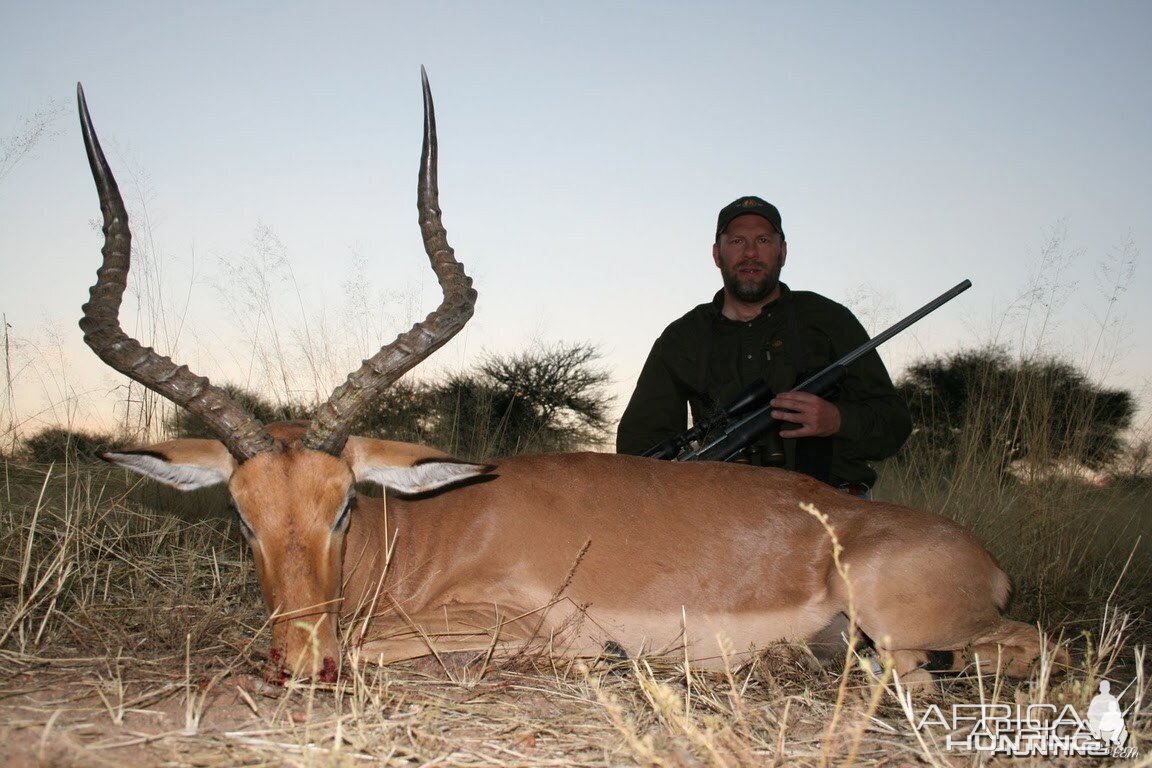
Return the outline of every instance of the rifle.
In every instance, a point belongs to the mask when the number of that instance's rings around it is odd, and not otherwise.
[[[667,439],[642,455],[679,461],[711,460],[716,461],[729,461],[778,425],[778,420],[771,417],[770,401],[773,396],[766,382],[758,380],[716,416],[706,420],[683,433]],[[846,374],[846,366],[874,349],[971,287],[971,281],[966,279],[830,365],[798,384],[792,391],[806,392],[822,395],[841,381]],[[698,449],[691,449],[691,443],[705,435],[720,423],[729,422],[718,437]]]
[[[641,456],[669,460],[675,459],[684,452],[691,449],[691,444],[705,436],[720,424],[729,422],[742,416],[771,399],[774,395],[767,382],[762,379],[757,379],[728,405],[709,416],[702,418],[686,431],[670,437],[644,452]]]

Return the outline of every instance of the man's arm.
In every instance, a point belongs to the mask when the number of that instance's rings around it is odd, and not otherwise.
[[[643,367],[635,388],[618,426],[616,445],[617,452],[639,455],[671,436],[687,429],[687,409],[688,393],[668,366],[663,351],[664,340],[662,336],[655,342]]]
[[[894,455],[905,442],[912,430],[911,416],[906,404],[897,391],[878,353],[874,350],[848,366],[837,403],[842,420],[837,436],[841,441],[842,458],[852,460],[880,460]],[[868,337],[863,327],[851,313],[846,311],[843,326],[846,338],[837,341],[846,347],[840,354],[845,354],[867,341]]]

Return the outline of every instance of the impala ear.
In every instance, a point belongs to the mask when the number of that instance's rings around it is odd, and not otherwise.
[[[357,481],[373,482],[402,494],[418,494],[440,489],[481,476],[495,469],[495,465],[466,462],[431,448],[412,444],[359,437],[348,438],[342,455],[349,464]]]
[[[236,466],[236,461],[220,441],[207,439],[182,439],[161,443],[136,450],[104,452],[100,455],[104,460],[181,490],[194,490],[228,482]]]

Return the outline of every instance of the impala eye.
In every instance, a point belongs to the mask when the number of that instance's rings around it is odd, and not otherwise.
[[[347,527],[351,513],[355,505],[355,496],[350,496],[346,501],[340,513],[337,517],[332,527],[333,532],[339,532]]]
[[[250,540],[255,539],[255,534],[253,530],[248,524],[244,518],[234,500],[230,499],[228,505],[231,512],[234,513],[239,524],[240,530],[245,539]]]

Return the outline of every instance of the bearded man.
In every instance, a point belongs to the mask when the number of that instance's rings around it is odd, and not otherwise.
[[[772,417],[784,423],[782,429],[745,450],[741,460],[760,465],[775,465],[800,471],[859,496],[868,497],[877,473],[870,463],[894,455],[911,433],[911,417],[875,350],[852,363],[836,391],[822,395],[789,391],[799,382],[865,343],[869,336],[850,310],[817,293],[792,290],[779,279],[788,253],[779,209],[757,196],[741,197],[719,211],[712,257],[722,276],[723,287],[710,302],[698,306],[668,326],[654,343],[617,431],[617,451],[638,455],[686,428],[689,408],[694,421],[709,418],[761,378],[774,393]]]

